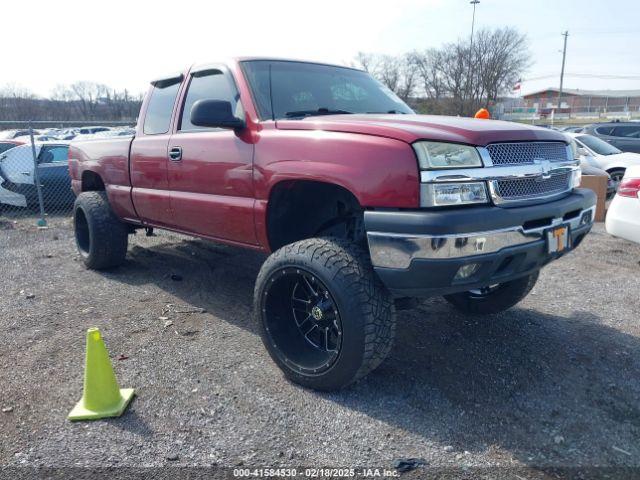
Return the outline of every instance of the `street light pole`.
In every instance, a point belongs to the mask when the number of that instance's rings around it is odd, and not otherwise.
[[[473,6],[472,24],[471,29],[471,40],[470,38],[471,48],[472,48],[473,43],[473,39],[474,29],[475,19],[476,5],[480,3],[480,0],[471,0],[470,2]]]
[[[473,40],[475,21],[476,5],[480,3],[480,0],[471,0],[469,3],[473,6],[472,23],[471,27],[470,44],[468,63],[467,86],[467,97],[469,97],[472,89],[471,74],[471,67],[473,52]]]

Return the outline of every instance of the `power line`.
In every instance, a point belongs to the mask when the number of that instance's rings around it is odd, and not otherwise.
[[[572,77],[583,78],[606,79],[638,80],[640,80],[640,74],[603,74],[581,73],[575,73],[565,72],[563,76]],[[525,78],[521,81],[530,81],[547,79],[551,78],[555,78],[557,74],[548,74],[540,76]]]

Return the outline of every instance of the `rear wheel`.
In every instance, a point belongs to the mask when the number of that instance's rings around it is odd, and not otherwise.
[[[307,387],[322,390],[339,389],[365,376],[382,362],[391,349],[395,332],[395,311],[391,296],[374,273],[367,254],[358,246],[342,239],[318,238],[300,241],[286,246],[272,254],[261,268],[255,288],[254,303],[263,341],[272,358],[290,380]]]
[[[463,313],[472,314],[495,314],[508,309],[520,302],[531,290],[535,285],[539,274],[536,272],[527,276],[508,282],[497,284],[482,288],[444,296],[446,300]]]
[[[118,266],[124,262],[128,243],[128,228],[113,212],[107,200],[106,193],[102,192],[83,192],[77,198],[74,205],[74,225],[76,245],[85,265],[91,269],[104,269]]]

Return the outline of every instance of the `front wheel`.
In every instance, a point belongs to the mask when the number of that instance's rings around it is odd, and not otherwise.
[[[444,296],[445,300],[452,304],[455,308],[466,314],[495,314],[508,309],[520,302],[532,289],[537,281],[539,273],[536,272],[527,276],[507,282],[493,285],[478,289]]]
[[[368,374],[386,358],[392,346],[395,333],[395,312],[392,298],[375,274],[368,256],[359,246],[345,240],[334,238],[314,238],[290,244],[273,253],[263,265],[257,279],[254,295],[254,306],[261,329],[261,337],[271,357],[289,379],[306,387],[321,390],[334,390],[344,387]]]

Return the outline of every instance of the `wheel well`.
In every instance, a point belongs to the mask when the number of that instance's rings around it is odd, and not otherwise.
[[[85,171],[82,175],[82,191],[105,191],[105,186],[101,178],[97,173],[90,171]]]
[[[333,236],[350,239],[357,242],[364,241],[363,210],[355,196],[348,190],[334,184],[312,181],[286,181],[278,184],[272,189],[269,200],[267,215],[267,229],[269,242],[271,249],[275,250],[285,245],[302,239],[323,236]]]

